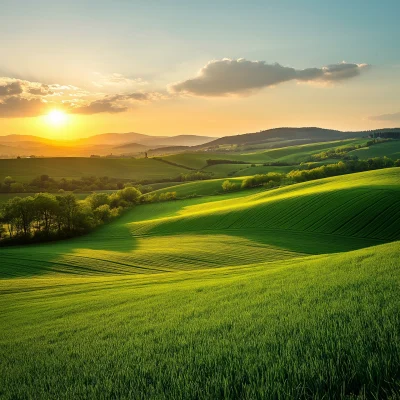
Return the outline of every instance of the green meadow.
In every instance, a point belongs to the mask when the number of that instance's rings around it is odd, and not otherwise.
[[[300,145],[267,150],[259,149],[253,152],[231,152],[227,153],[207,152],[188,152],[162,157],[166,160],[184,166],[196,169],[203,169],[208,170],[207,163],[207,159],[218,160],[228,160],[251,164],[253,163],[257,164],[279,162],[291,164],[299,164],[304,161],[307,161],[310,156],[337,147],[348,145],[364,145],[369,139],[348,139],[344,140],[318,143]],[[237,170],[245,165],[233,164],[233,170]]]
[[[20,182],[28,182],[37,177],[44,174],[51,176],[53,179],[70,178],[79,178],[83,176],[94,176],[98,177],[105,176],[112,178],[139,180],[154,180],[174,177],[178,176],[182,173],[188,173],[187,169],[164,163],[162,164],[157,160],[150,158],[147,159],[143,158],[138,159],[130,158],[102,158],[66,157],[64,158],[46,158],[0,159],[0,180],[3,180],[5,176],[11,176],[16,180]]]
[[[388,168],[306,182],[272,190],[259,189],[212,196],[223,180],[191,182],[175,187],[182,197],[194,191],[204,196],[169,202],[140,205],[87,235],[59,242],[0,248],[0,325],[0,398],[87,399],[132,398],[155,399],[325,399],[348,398],[370,399],[399,398],[400,394],[400,263],[400,168]]]

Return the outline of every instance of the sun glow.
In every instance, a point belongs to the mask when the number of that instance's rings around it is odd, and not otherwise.
[[[68,116],[63,111],[57,110],[52,110],[47,116],[46,121],[47,119],[47,122],[53,125],[59,126],[63,125],[67,122]]]

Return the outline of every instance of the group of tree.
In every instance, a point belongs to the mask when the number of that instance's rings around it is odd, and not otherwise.
[[[120,190],[127,186],[134,186],[143,193],[147,193],[153,190],[150,184],[157,181],[146,180],[132,181],[125,179],[111,178],[106,176],[102,177],[89,176],[76,179],[61,178],[60,180],[56,180],[48,175],[41,175],[29,182],[19,182],[10,176],[6,176],[0,184],[0,193],[37,193],[41,192],[56,193],[64,191],[78,193],[102,190]],[[200,171],[191,171],[186,174],[181,174],[172,178],[158,180],[161,182],[180,182],[202,180],[212,179],[212,174]]]
[[[206,172],[200,171],[192,171],[190,172],[185,174],[181,173],[178,177],[176,181],[179,182],[193,181],[202,180],[206,180],[211,179],[213,178],[212,174]]]
[[[352,173],[400,166],[400,159],[395,161],[385,156],[386,157],[377,157],[364,160],[351,160],[343,161],[333,164],[329,164],[306,170],[294,170],[285,175],[294,182],[301,182],[318,179],[340,175]]]
[[[0,185],[0,192],[7,193],[26,193],[44,192],[56,193],[60,190],[74,192],[79,192],[101,190],[118,190],[124,188],[125,185],[129,183],[127,180],[112,178],[106,177],[108,176],[100,177],[90,176],[77,179],[71,179],[63,178],[58,181],[45,174],[35,178],[31,181],[26,183],[18,182],[10,176],[5,177],[3,181]]]
[[[142,195],[140,191],[133,187],[127,187],[112,194],[102,193],[93,193],[84,200],[78,200],[74,194],[58,195],[47,193],[39,193],[33,196],[23,197],[14,197],[4,204],[0,214],[2,230],[2,244],[8,244],[24,242],[52,240],[80,235],[89,231],[95,227],[121,214],[124,209],[130,208],[139,203]]]
[[[242,189],[258,187],[273,188],[290,184],[340,175],[358,172],[394,167],[400,167],[400,159],[395,161],[387,157],[377,157],[366,160],[353,160],[341,161],[337,163],[324,165],[315,168],[299,170],[300,169],[293,170],[286,174],[282,173],[275,173],[259,174],[244,178],[240,186],[237,183],[227,180],[223,182],[222,187],[223,191],[227,192]]]
[[[367,147],[390,140],[391,139],[387,139],[381,140],[373,139],[362,144],[348,145],[341,146],[334,148],[318,153],[314,154],[310,156],[309,161],[322,161],[328,159],[335,159],[354,160],[358,160],[358,157],[355,155],[350,155],[352,156],[346,155],[350,152],[358,149]]]

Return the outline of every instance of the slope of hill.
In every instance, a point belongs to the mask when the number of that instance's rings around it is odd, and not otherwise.
[[[400,159],[400,140],[393,140],[388,142],[380,143],[376,145],[355,150],[349,153],[349,155],[355,155],[361,159],[366,159],[376,157],[383,157],[385,156],[393,159],[394,160]]]
[[[207,160],[224,160],[235,161],[241,163],[274,163],[279,162],[291,164],[296,164],[309,159],[311,155],[334,148],[345,145],[365,144],[368,139],[348,139],[344,140],[328,141],[310,144],[298,145],[267,150],[260,150],[253,152],[235,152],[225,153],[208,151],[200,152],[187,152],[179,154],[174,154],[162,158],[169,161],[192,168],[200,169],[204,168],[207,172]],[[232,165],[232,170],[237,170],[239,165]]]
[[[306,140],[310,142],[317,142],[338,140],[365,137],[375,132],[396,131],[400,131],[400,129],[383,129],[371,131],[354,131],[345,132],[336,130],[326,129],[315,127],[301,127],[299,128],[277,128],[251,133],[223,137],[212,141],[201,146],[197,146],[197,149],[204,148],[213,148],[221,146],[221,147],[229,145],[242,145],[246,144],[253,145],[266,142],[269,143],[287,141],[291,140],[293,145],[297,145],[299,140]],[[284,143],[278,147],[286,146]]]
[[[317,398],[356,398],[395,398],[400,391],[398,368],[400,361],[400,344],[397,339],[400,320],[400,271],[399,267],[400,241],[347,253],[257,264],[249,266],[141,276],[63,277],[0,280],[1,323],[0,338],[0,394],[3,399],[21,398],[62,399],[79,398],[94,399],[105,398],[236,399]]]
[[[1,271],[4,276],[13,275],[58,273],[93,274],[143,273],[229,266],[249,265],[263,261],[300,257],[306,254],[316,254],[346,251],[400,239],[400,167],[382,170],[372,171],[313,181],[273,190],[250,194],[243,192],[223,196],[207,197],[167,203],[162,203],[139,206],[116,221],[87,236],[68,241],[21,248],[8,248],[0,249],[1,258],[8,261]],[[189,184],[212,185],[212,181]]]
[[[149,180],[174,178],[178,176],[182,173],[187,173],[187,170],[170,164],[161,163],[155,159],[147,158],[136,159],[130,158],[80,158],[66,157],[62,158],[43,158],[21,159],[0,159],[0,180],[3,180],[5,176],[11,176],[16,180],[20,182],[28,182],[45,173],[54,179],[67,178],[79,178],[83,176],[105,176],[124,179],[141,180]]]
[[[400,392],[398,369],[400,358],[398,331],[400,323],[400,242],[384,243],[400,239],[400,167],[318,180],[269,191],[234,194],[139,206],[115,221],[86,236],[60,242],[0,249],[0,326],[0,397],[5,399],[22,398],[60,399],[141,398],[229,399],[324,398],[328,392],[331,398],[395,398]]]

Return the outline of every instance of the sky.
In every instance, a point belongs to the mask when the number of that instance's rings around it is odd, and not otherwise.
[[[392,0],[344,1],[325,2],[309,0],[251,1],[204,1],[68,0],[0,0],[0,135],[15,134],[30,134],[57,139],[74,139],[107,132],[137,132],[153,135],[194,134],[212,136],[232,135],[282,126],[316,126],[344,130],[360,130],[400,126],[400,25],[398,21],[400,2]]]

